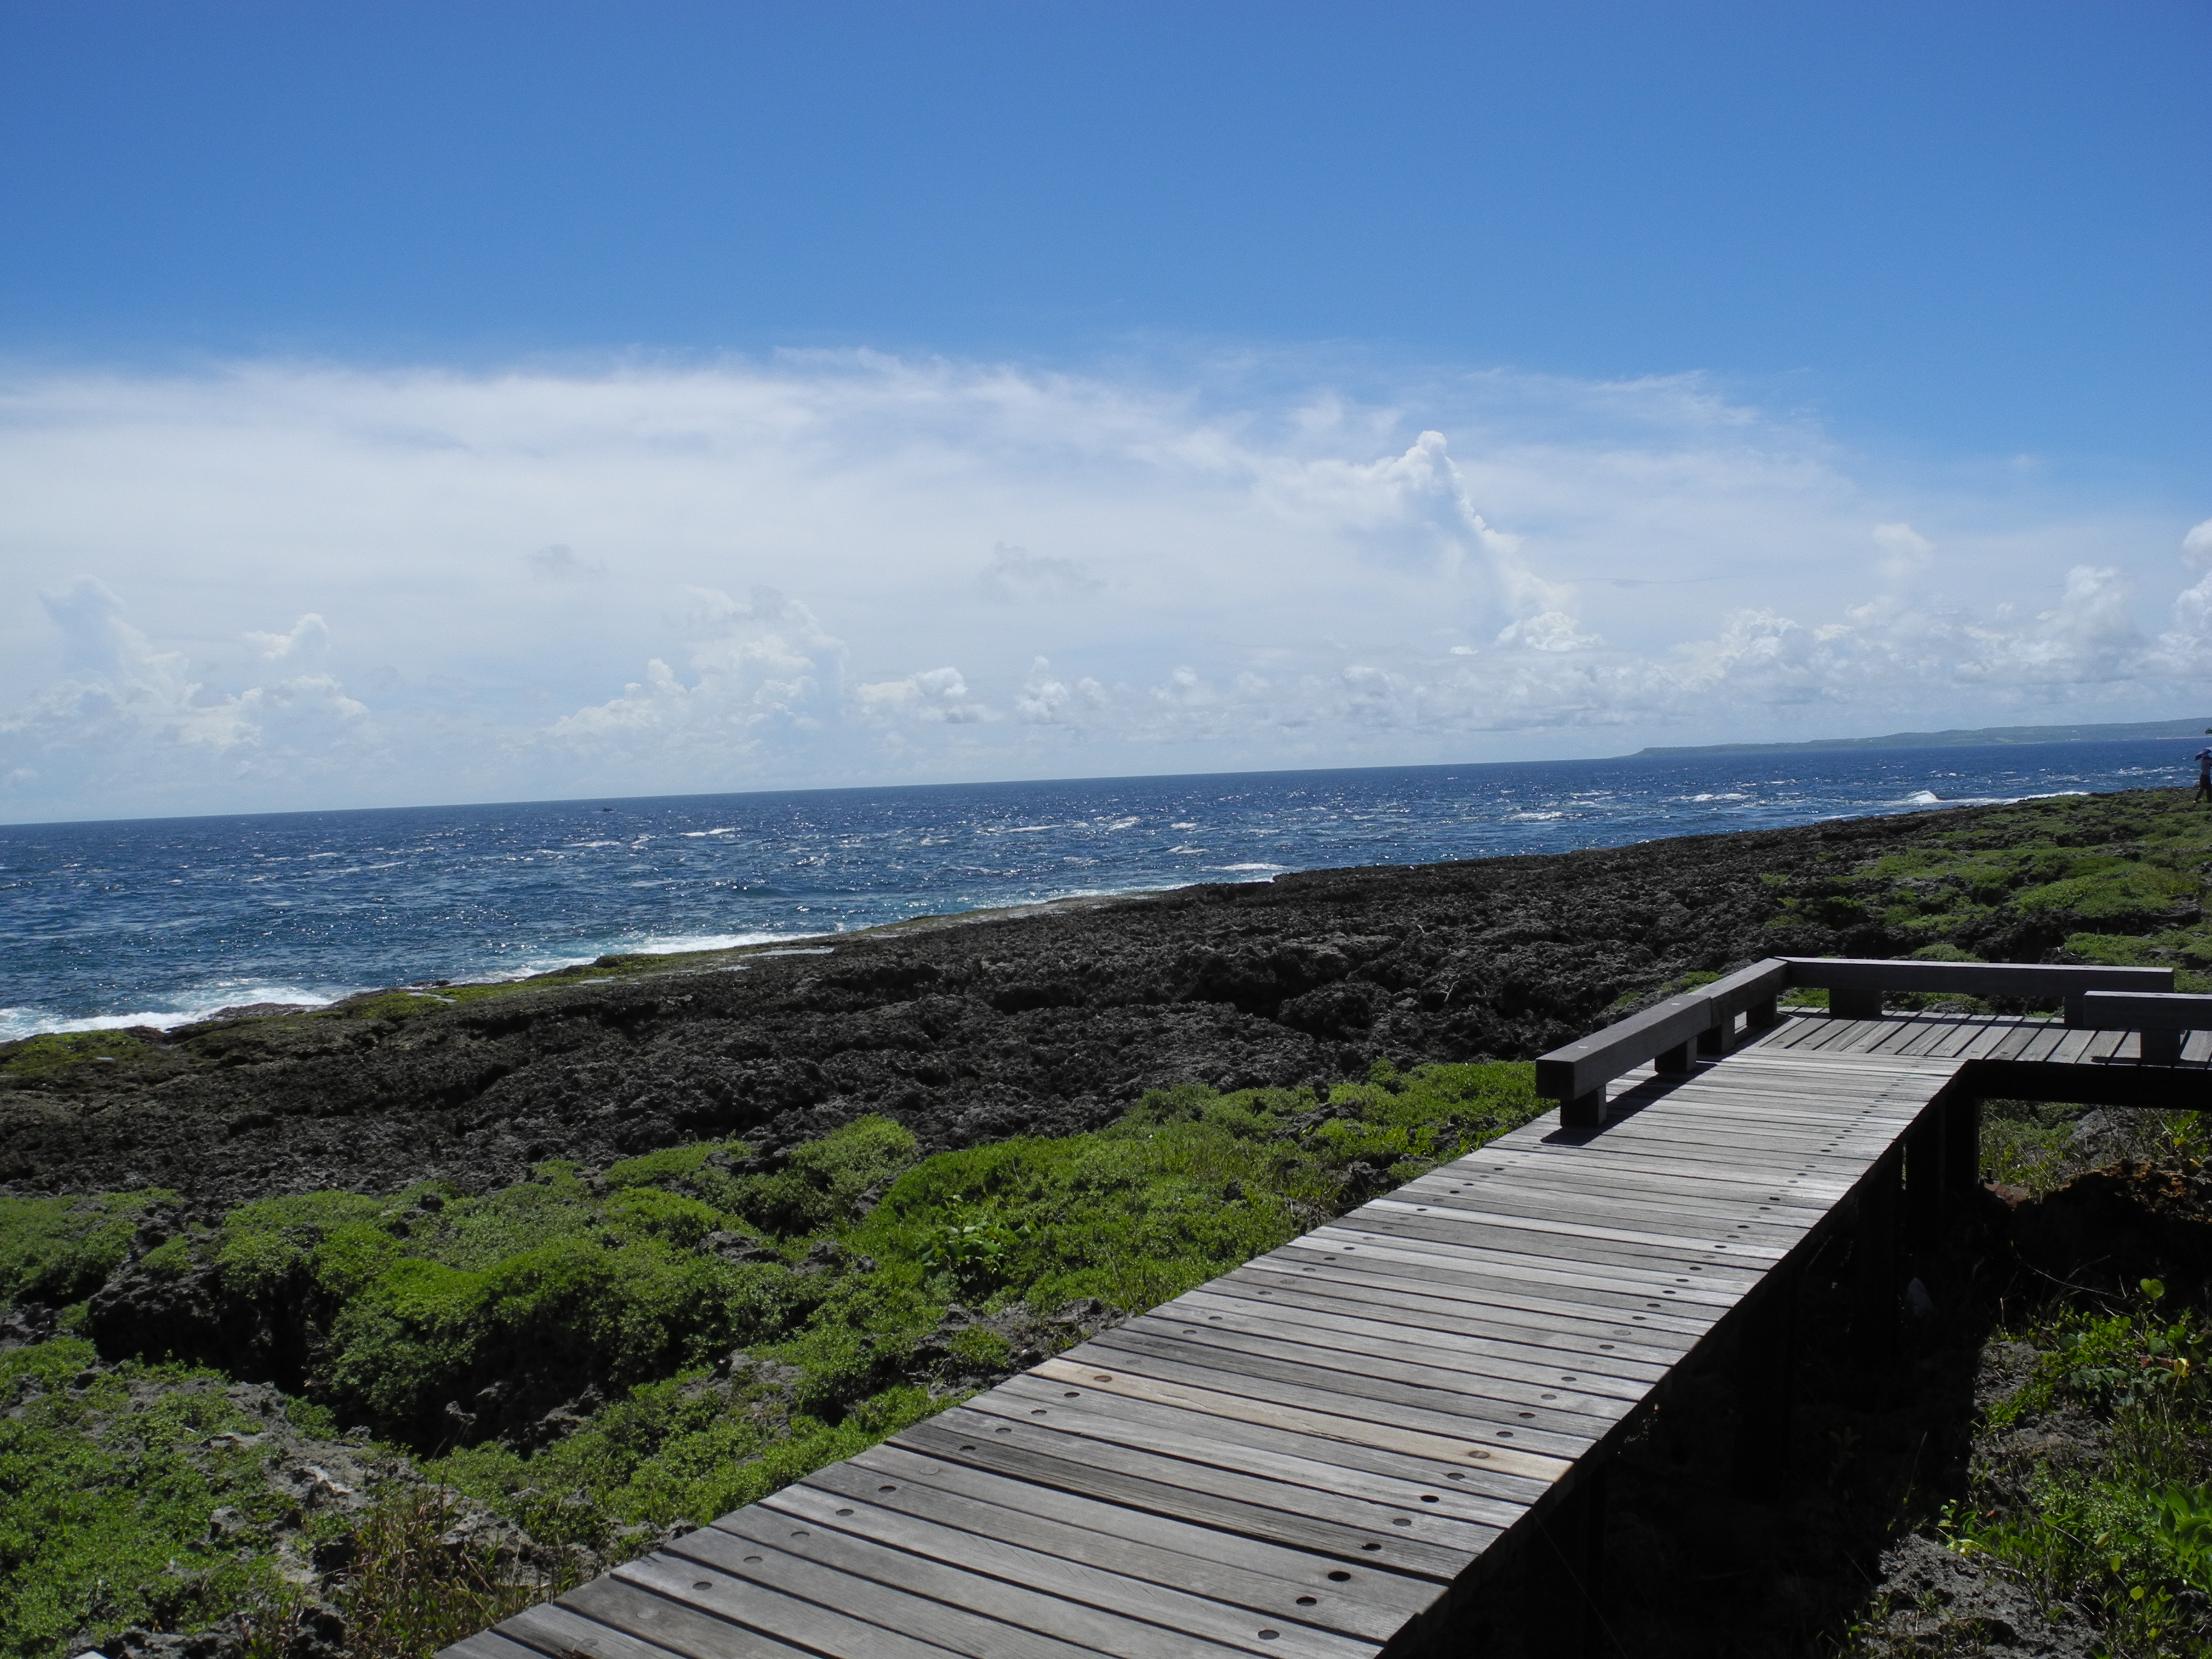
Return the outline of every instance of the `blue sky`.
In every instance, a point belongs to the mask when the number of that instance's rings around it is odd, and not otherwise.
[[[2212,712],[2212,519],[2207,86],[2212,16],[2202,5],[0,5],[0,815],[4,817],[648,790],[1613,752],[1645,742]]]

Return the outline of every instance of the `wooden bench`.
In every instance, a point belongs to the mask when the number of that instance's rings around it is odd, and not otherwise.
[[[2139,1058],[2143,1064],[2179,1065],[2185,1032],[2212,1028],[2212,995],[2089,989],[2067,996],[2064,1023],[2070,1027],[2105,1030],[2132,1030],[2139,1033]]]
[[[1693,1068],[1692,1051],[1713,1058],[1725,1053],[1739,1014],[1750,1032],[1771,1027],[1778,1018],[1778,999],[1789,988],[1825,988],[1830,993],[1830,1014],[1841,1018],[1878,1019],[1884,992],[1925,992],[2057,1000],[2095,994],[2172,993],[2172,969],[1936,962],[1906,959],[1774,957],[1760,961],[1703,988],[1672,997],[1542,1056],[1536,1062],[1536,1093],[1560,1102],[1563,1127],[1590,1128],[1604,1121],[1607,1085],[1648,1060],[1660,1073],[1686,1073]]]
[[[2061,999],[2088,992],[2171,992],[2174,980],[2172,969],[1944,962],[1899,959],[1784,957],[1792,988],[1825,988],[1830,992],[1829,1012],[1845,1018],[1880,1018],[1884,992],[1924,993],[2032,999]]]

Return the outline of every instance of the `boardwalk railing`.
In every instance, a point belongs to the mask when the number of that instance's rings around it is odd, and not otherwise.
[[[1661,1073],[1686,1073],[1692,1068],[1692,1048],[1713,1055],[1723,1052],[1740,1014],[1751,1031],[1773,1025],[1782,993],[1793,988],[1827,989],[1831,1014],[1847,1018],[1878,1018],[1884,993],[1928,993],[2069,1000],[2069,1024],[2106,1016],[2118,1003],[2078,1001],[2091,994],[2172,994],[2174,971],[2166,968],[2098,967],[1787,957],[1767,958],[1709,985],[1663,1001],[1540,1057],[1536,1063],[1538,1095],[1561,1102],[1561,1123],[1569,1127],[1593,1127],[1603,1121],[1606,1085],[1648,1061]],[[2188,1029],[2168,1010],[2149,1023],[2160,1030]],[[2070,1018],[2075,1006],[2099,1011],[2076,1023]],[[2130,1006],[2151,1006],[2136,995],[2125,999]],[[2098,1029],[2136,1030],[2125,1024]]]

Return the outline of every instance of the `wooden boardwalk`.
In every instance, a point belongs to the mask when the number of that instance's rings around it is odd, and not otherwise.
[[[1417,1646],[1516,1529],[1540,1521],[1593,1474],[1655,1389],[1862,1194],[1896,1177],[1899,1149],[1966,1065],[1983,1061],[2116,1065],[2125,1036],[2002,1017],[1854,1018],[1789,1015],[1716,1061],[1674,1076],[1640,1067],[1619,1079],[1602,1127],[1565,1130],[1555,1112],[883,1443],[447,1650],[447,1659],[1051,1659],[1102,1655],[1159,1659],[1248,1654],[1349,1659]],[[2212,1033],[2193,1034],[2183,1062],[2202,1079]]]

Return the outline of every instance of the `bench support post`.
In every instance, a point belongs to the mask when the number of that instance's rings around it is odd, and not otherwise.
[[[1733,1017],[1729,1017],[1698,1035],[1695,1042],[1696,1051],[1700,1055],[1711,1058],[1718,1058],[1725,1055],[1732,1032]]]
[[[1829,1012],[1832,1017],[1862,1020],[1881,1018],[1882,1012],[1882,994],[1880,990],[1832,988],[1829,993]]]
[[[1765,1030],[1777,1024],[1780,1018],[1778,999],[1770,997],[1763,1000],[1752,1004],[1747,1012],[1746,1021],[1747,1030]]]
[[[1563,1127],[1591,1128],[1601,1127],[1606,1115],[1607,1097],[1605,1087],[1601,1086],[1561,1103],[1560,1120]]]
[[[2173,1066],[2180,1063],[2184,1032],[2178,1029],[2164,1030],[2143,1030],[2139,1035],[2140,1060],[2142,1064]]]
[[[1693,1070],[1690,1043],[1685,1042],[1660,1052],[1655,1058],[1654,1065],[1656,1073],[1668,1075],[1687,1074]]]
[[[1799,1273],[1794,1267],[1783,1269],[1744,1312],[1738,1364],[1738,1412],[1731,1482],[1737,1497],[1753,1499],[1770,1498],[1782,1490],[1787,1479],[1793,1418],[1795,1355]]]

